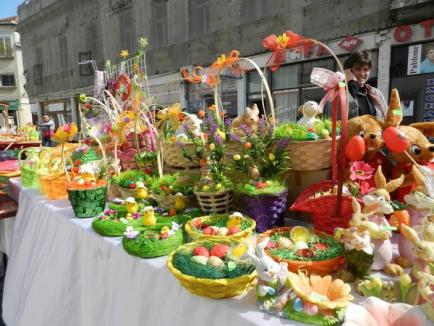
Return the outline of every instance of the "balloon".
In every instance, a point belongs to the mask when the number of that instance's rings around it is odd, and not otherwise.
[[[347,158],[351,161],[357,161],[362,160],[366,152],[366,145],[364,140],[361,136],[355,135],[349,141],[346,146],[345,150],[345,154]]]
[[[399,152],[397,153],[405,152],[410,145],[409,141],[407,138],[398,128],[394,127],[389,127],[384,130],[383,134],[383,138],[386,145],[392,152]]]

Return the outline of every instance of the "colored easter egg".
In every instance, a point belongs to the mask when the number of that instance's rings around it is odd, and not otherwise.
[[[410,145],[408,138],[397,128],[395,127],[389,127],[384,130],[383,134],[383,138],[386,145],[392,152],[396,152],[398,153],[405,152]]]
[[[351,161],[357,161],[362,160],[366,152],[366,145],[364,140],[361,136],[357,135],[354,135],[348,142],[345,149],[345,153],[347,158]]]
[[[299,298],[295,298],[293,302],[293,307],[295,311],[300,312],[303,310],[303,301]]]
[[[202,256],[194,256],[190,259],[193,261],[197,263],[202,265],[206,265],[208,261],[208,257]]]
[[[210,258],[209,256],[208,263],[210,266],[219,267],[224,265],[224,263],[221,258],[220,258],[216,256],[211,256]]]
[[[217,244],[211,249],[210,254],[212,256],[216,256],[220,258],[224,258],[227,253],[229,252],[230,248],[228,245],[222,244]]]
[[[209,252],[207,248],[203,246],[198,246],[194,248],[192,253],[193,253],[194,256],[200,256],[209,257]]]

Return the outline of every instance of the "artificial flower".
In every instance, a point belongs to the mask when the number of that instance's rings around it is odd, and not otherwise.
[[[226,68],[231,68],[231,66],[239,60],[240,52],[236,50],[232,50],[227,56],[224,54],[220,55],[214,62],[211,66],[211,68],[216,69],[220,71]]]
[[[86,95],[84,94],[80,94],[79,97],[79,102],[81,103],[85,103],[86,101]]]
[[[126,231],[124,233],[125,237],[129,238],[127,239],[132,239],[136,238],[139,234],[141,232],[137,231],[134,231],[134,228],[131,226],[127,226]]]
[[[388,326],[401,325],[424,326],[432,325],[432,322],[429,321],[421,309],[404,303],[394,303],[392,304],[375,297],[369,297],[358,305],[354,304],[350,304],[347,308],[342,326]]]
[[[148,45],[148,39],[145,37],[141,37],[139,40],[139,47],[143,49],[144,48]]]
[[[120,57],[125,60],[129,55],[129,54],[128,50],[122,50],[120,53]]]
[[[366,180],[365,182],[364,180],[360,182],[360,191],[362,195],[365,195],[374,190],[375,188],[370,186],[370,185]]]
[[[354,181],[359,180],[366,180],[370,179],[373,175],[375,169],[368,164],[363,161],[356,161],[351,164],[350,171],[351,172],[350,179]]]
[[[329,275],[323,277],[315,275],[307,276],[302,273],[297,274],[290,272],[288,274],[288,279],[297,296],[301,298],[305,301],[316,305],[322,309],[327,310],[333,310],[347,307],[350,302],[354,298],[351,294],[351,286],[338,279],[332,280],[331,276]]]
[[[72,124],[67,124],[57,129],[53,137],[52,136],[53,141],[63,144],[69,140],[77,133],[78,129],[75,123],[70,123]]]

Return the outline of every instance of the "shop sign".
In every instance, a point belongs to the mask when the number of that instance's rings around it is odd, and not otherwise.
[[[61,103],[54,103],[48,104],[48,110],[49,112],[53,112],[64,111],[64,104],[63,102]]]
[[[348,35],[338,44],[341,48],[349,52],[353,51],[355,49],[361,45],[362,41],[362,40],[352,35]]]
[[[423,121],[434,121],[434,78],[428,78],[426,83],[425,92],[425,97],[424,110]]]
[[[413,75],[420,74],[421,57],[422,49],[422,44],[416,44],[408,47],[408,56],[407,71],[407,75]]]
[[[409,25],[403,25],[396,27],[393,34],[394,40],[400,43],[406,42],[410,40],[413,34],[413,28],[423,28],[424,34],[424,38],[431,38],[432,36],[432,29],[434,25],[434,19],[430,19],[422,21],[418,24],[413,26]]]

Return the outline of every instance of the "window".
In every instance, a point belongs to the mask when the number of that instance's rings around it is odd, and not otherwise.
[[[0,75],[0,87],[4,87],[8,86],[11,87],[15,87],[16,85],[15,80],[15,76],[12,74],[8,75],[4,74],[5,75]]]
[[[190,0],[190,6],[191,10],[189,11],[192,13],[190,17],[190,30],[193,36],[196,36],[209,33],[211,31],[210,26],[210,14],[211,0]]]
[[[131,10],[128,11],[120,15],[120,20],[121,42],[121,49],[127,49],[132,57],[136,51],[136,42],[134,26],[134,18]]]
[[[91,76],[93,73],[91,69],[91,65],[87,64],[82,64],[80,65],[79,66],[79,72],[80,76]],[[92,60],[92,52],[90,51],[86,52],[80,52],[79,55],[79,62],[83,61]]]
[[[67,40],[66,36],[60,36],[58,39],[58,43],[60,56],[60,60],[61,70],[63,70],[67,68],[68,66],[68,57]]]
[[[241,2],[242,8],[241,6],[241,11],[242,23],[246,23],[251,22],[270,15],[271,14],[270,10],[271,6],[267,0],[242,0]]]
[[[42,85],[43,83],[43,65],[41,64],[35,64],[37,65],[33,65],[33,83],[36,85]]]
[[[153,44],[156,46],[163,46],[168,44],[168,39],[167,16],[167,2],[153,2],[152,5],[153,27]]]
[[[91,23],[91,24],[87,26],[86,31],[86,48],[91,50],[92,54],[93,57],[90,59],[94,59],[97,62],[103,61],[102,60],[101,50],[102,46],[100,40],[100,34],[98,26],[96,23]]]
[[[0,37],[0,57],[13,57],[13,51],[11,37]]]

